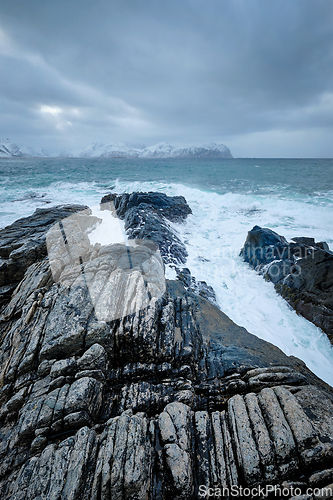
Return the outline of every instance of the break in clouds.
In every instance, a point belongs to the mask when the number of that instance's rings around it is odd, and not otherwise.
[[[149,145],[166,140],[175,145],[199,145],[206,142],[224,142],[235,156],[333,157],[333,4],[331,0],[206,0],[161,1],[157,0],[61,0],[57,2],[41,0],[2,0],[0,7],[0,100],[1,111],[0,137],[7,137],[15,142],[57,150],[63,148],[83,148],[94,142],[126,142],[134,146]]]

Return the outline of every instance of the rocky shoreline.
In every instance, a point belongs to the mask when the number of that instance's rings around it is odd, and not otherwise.
[[[333,253],[329,248],[326,242],[315,242],[314,238],[304,237],[296,237],[290,242],[270,229],[256,226],[248,233],[241,255],[245,260],[268,280],[274,283],[276,291],[283,296],[296,311],[324,331],[333,343]]]
[[[183,197],[169,197],[156,192],[104,196],[100,209],[113,211],[124,222],[129,244],[91,245],[87,233],[99,223],[86,206],[69,206],[40,210],[0,231],[0,339],[1,379],[0,402],[0,498],[4,500],[96,500],[109,499],[155,500],[203,498],[204,489],[240,488],[272,485],[290,489],[285,498],[296,497],[292,492],[331,485],[333,481],[333,389],[318,378],[297,358],[287,356],[275,346],[256,337],[235,324],[214,305],[214,294],[204,282],[197,282],[184,267],[187,250],[168,223],[184,221],[191,210]],[[178,271],[178,280],[164,280],[163,262],[173,264]]]

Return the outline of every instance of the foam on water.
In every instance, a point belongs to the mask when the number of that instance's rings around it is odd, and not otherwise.
[[[240,250],[244,243],[248,231],[256,224],[272,228],[289,239],[295,236],[312,236],[318,241],[326,240],[333,249],[333,239],[332,200],[325,206],[314,199],[312,204],[309,199],[264,196],[231,193],[221,194],[189,188],[183,185],[174,185],[143,183],[127,183],[117,182],[115,192],[124,192],[136,189],[147,190],[152,189],[165,192],[170,195],[184,195],[193,211],[184,224],[173,225],[187,246],[188,258],[186,265],[197,279],[205,281],[214,288],[220,308],[237,324],[244,327],[251,333],[275,345],[288,355],[293,355],[303,360],[314,373],[333,386],[333,349],[326,335],[318,328],[295,312],[282,297],[277,294],[272,283],[267,282],[238,257]]]
[[[107,245],[116,243],[127,244],[127,239],[124,224],[124,222],[120,219],[113,213],[105,210],[103,212],[98,205],[92,208],[92,215],[101,219],[101,222],[95,227],[93,231],[89,233],[89,240],[92,245],[99,243],[102,245]]]
[[[305,361],[309,368],[324,380],[333,386],[333,349],[327,337],[320,329],[296,314],[284,300],[275,291],[272,283],[266,282],[245,263],[239,258],[239,252],[245,240],[247,232],[256,224],[272,228],[287,237],[306,235],[314,237],[318,240],[326,240],[332,248],[332,220],[329,212],[315,206],[289,200],[255,199],[250,195],[206,195],[204,200],[186,193],[193,212],[184,226],[178,228],[187,244],[189,255],[187,265],[198,279],[204,279],[215,289],[220,307],[233,321],[259,337],[276,345],[288,355],[294,355]]]
[[[303,360],[311,370],[328,383],[333,385],[333,349],[325,334],[311,323],[295,313],[275,291],[272,283],[267,282],[239,258],[239,252],[244,243],[248,231],[255,225],[269,227],[288,238],[295,236],[310,236],[319,241],[326,241],[333,249],[333,191],[319,192],[312,196],[293,192],[286,186],[272,186],[261,195],[258,189],[254,195],[250,190],[240,193],[228,192],[222,193],[217,186],[214,190],[195,189],[181,184],[162,182],[127,182],[110,178],[110,182],[116,193],[135,191],[159,191],[171,195],[181,195],[185,197],[193,212],[184,224],[173,225],[187,246],[189,256],[186,265],[198,280],[204,280],[215,289],[220,308],[236,323],[259,337],[276,345],[288,355],[294,355]],[[0,202],[0,228],[21,217],[29,215],[37,208],[66,203],[79,203],[93,207],[98,205],[102,196],[111,190],[110,185],[93,182],[52,182],[49,186],[30,189],[11,189],[10,196]],[[92,242],[110,243],[113,237],[122,238],[123,225],[120,221],[112,219],[112,215],[96,208],[93,213],[103,219],[103,224],[99,225],[90,236]],[[111,239],[104,228],[115,223],[119,226]],[[167,277],[174,278],[174,270],[167,268]]]
[[[21,188],[23,186],[14,187],[1,197],[0,206],[0,228],[10,224],[19,218],[27,216],[33,213],[37,207],[44,208],[64,204],[79,204],[91,206],[95,206],[99,203],[101,198],[105,193],[105,188],[94,182],[82,182],[74,183],[57,181],[52,183],[48,186],[34,190]]]

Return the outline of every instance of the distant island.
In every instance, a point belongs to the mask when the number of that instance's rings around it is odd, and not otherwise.
[[[0,158],[44,157],[67,157],[90,158],[113,158],[117,157],[126,158],[233,158],[229,148],[223,144],[211,143],[200,146],[180,147],[175,147],[165,141],[149,147],[134,148],[123,143],[111,143],[109,144],[95,143],[81,151],[77,150],[63,149],[57,155],[48,153],[47,150],[18,145],[7,139],[0,139]]]

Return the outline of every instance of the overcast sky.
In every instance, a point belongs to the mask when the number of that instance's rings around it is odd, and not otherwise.
[[[0,0],[0,137],[33,146],[83,148],[94,142],[110,143],[120,141],[136,145],[151,145],[166,140],[174,145],[198,145],[212,141],[227,144],[234,156],[251,157],[333,157],[333,0],[35,0]]]

